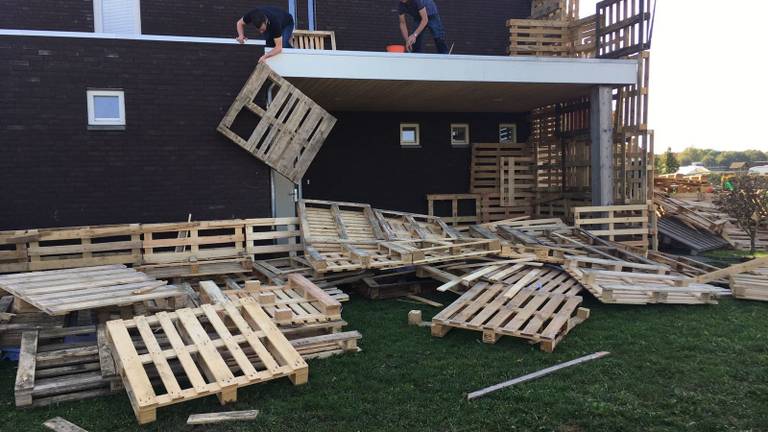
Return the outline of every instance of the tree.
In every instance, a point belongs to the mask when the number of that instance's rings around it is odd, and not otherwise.
[[[751,243],[751,254],[756,253],[756,241],[759,227],[768,221],[768,177],[749,175],[740,175],[729,180],[733,186],[732,190],[724,190],[718,193],[714,201],[715,205],[723,212],[736,220],[738,226],[749,235]]]
[[[677,172],[680,166],[680,165],[670,147],[665,154],[664,162],[665,168],[665,172],[668,174],[672,174]]]

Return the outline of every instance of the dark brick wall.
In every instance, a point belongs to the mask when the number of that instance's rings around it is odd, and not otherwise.
[[[524,115],[489,113],[352,113],[333,113],[339,120],[305,177],[303,187],[304,196],[308,198],[362,202],[367,202],[379,208],[427,213],[426,195],[433,193],[467,193],[469,188],[471,149],[467,148],[452,148],[450,142],[450,123],[470,123],[471,142],[498,142],[498,125],[504,123],[518,123],[518,140],[527,140],[529,129]],[[401,148],[399,140],[400,123],[419,123],[421,148]]]
[[[55,2],[48,0],[0,0],[0,28],[11,29],[45,30],[90,32],[94,31],[93,18],[93,0],[70,0]]]
[[[527,18],[530,14],[531,0],[436,0],[447,35],[448,46],[455,43],[454,54],[506,55],[509,37],[505,22],[511,18]],[[319,30],[336,30],[338,48],[344,50],[384,51],[387,44],[402,44],[402,38],[400,34],[397,7],[398,0],[319,0],[317,4],[317,24]],[[425,52],[435,52],[431,35],[427,31]],[[409,30],[414,28],[414,22],[408,17]]]
[[[247,12],[258,6],[276,6],[288,10],[288,0],[231,0],[227,1],[195,0],[141,0],[142,32],[146,34],[215,37],[236,37],[235,22]],[[306,4],[298,6],[297,28],[307,28],[306,19]],[[246,30],[248,37],[255,39],[260,38],[254,26],[249,26]]]
[[[181,221],[191,212],[196,220],[243,217],[267,217],[272,213],[269,168],[216,132],[216,126],[248,77],[262,49],[252,46],[45,38],[2,38],[0,44],[0,229],[113,223]],[[125,90],[127,125],[126,131],[87,131],[86,92],[87,88],[121,88]]]

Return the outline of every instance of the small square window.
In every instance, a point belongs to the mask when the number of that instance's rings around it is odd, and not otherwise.
[[[500,124],[499,129],[499,139],[501,143],[517,143],[517,124]]]
[[[464,147],[469,145],[470,141],[470,132],[468,124],[451,124],[451,142],[452,146],[459,147]]]
[[[403,123],[400,127],[400,142],[402,147],[420,147],[419,128],[419,124],[407,124]]]
[[[123,128],[126,124],[124,93],[122,90],[87,90],[88,126],[97,128]]]

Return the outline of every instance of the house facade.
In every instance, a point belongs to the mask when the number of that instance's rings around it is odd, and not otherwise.
[[[505,20],[530,16],[530,0],[478,0],[470,2],[437,1],[453,50],[452,63],[439,65],[440,55],[421,55],[423,66],[400,64],[400,71],[389,71],[391,58],[379,55],[388,44],[400,43],[395,1],[315,0],[242,2],[127,0],[123,3],[100,0],[78,0],[53,8],[40,0],[7,0],[0,21],[0,195],[0,229],[178,221],[191,216],[196,220],[281,216],[289,212],[296,197],[368,202],[379,207],[426,213],[426,194],[463,192],[469,189],[471,143],[497,142],[514,129],[518,143],[528,141],[531,109],[568,97],[589,96],[597,86],[629,84],[626,63],[621,79],[594,80],[587,76],[622,65],[573,58],[567,62],[541,62],[534,59],[501,65],[500,75],[520,69],[533,75],[508,80],[484,76],[481,56],[505,56],[509,43]],[[293,12],[299,29],[335,31],[338,53],[316,58],[304,50],[289,50],[270,66],[339,119],[296,191],[268,166],[219,134],[215,129],[266,49],[256,37],[242,47],[233,40],[235,19],[256,5],[277,5]],[[365,61],[365,52],[376,53],[370,64],[382,73],[356,77],[346,75],[357,66],[337,62],[344,51],[354,61]],[[579,61],[592,68],[576,79],[536,79],[550,69],[568,70]],[[462,69],[466,75],[449,77],[424,76],[424,70],[437,74],[444,69]],[[321,84],[328,80],[338,74],[341,91],[325,93]],[[373,84],[376,91],[352,93],[355,83]],[[331,71],[319,72],[315,64],[326,64]],[[402,142],[413,134],[419,145]],[[500,90],[506,99],[490,97]],[[386,98],[400,89],[399,98]],[[430,41],[425,51],[435,52]]]

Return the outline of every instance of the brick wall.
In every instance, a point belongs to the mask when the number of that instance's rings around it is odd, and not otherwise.
[[[0,28],[11,29],[45,30],[90,32],[94,31],[93,18],[93,0],[70,0],[55,2],[48,0],[3,0],[0,4]]]
[[[362,202],[368,202],[379,208],[427,213],[426,195],[434,193],[467,193],[469,188],[471,150],[467,148],[452,148],[450,142],[450,123],[469,123],[471,142],[498,142],[498,125],[504,123],[518,123],[518,140],[527,140],[529,129],[524,115],[489,113],[333,113],[339,120],[305,177],[303,187],[304,196],[308,198]],[[399,140],[400,122],[407,123],[419,123],[421,148],[401,148]]]
[[[181,221],[191,212],[196,220],[242,217],[268,217],[271,213],[270,174],[266,166],[216,132],[216,126],[249,75],[262,49],[254,46],[65,39],[1,37],[0,42],[0,127],[0,229],[113,223]],[[125,131],[87,131],[86,88],[121,88],[125,91],[127,126]]]
[[[509,38],[509,34],[505,24],[506,20],[512,18],[527,18],[530,14],[531,0],[435,0],[446,30],[448,45],[455,44],[453,53],[461,54],[506,55]],[[397,7],[398,0],[318,0],[316,5],[318,30],[335,30],[339,49],[346,50],[383,51],[388,44],[402,44],[402,38],[400,34]],[[424,52],[435,52],[431,34],[426,33]],[[414,28],[414,22],[408,17],[409,30]]]
[[[275,6],[288,10],[288,0],[236,0],[222,1],[200,0],[194,1],[172,0],[141,0],[142,32],[146,34],[212,37],[236,37],[235,22],[247,12],[258,6]],[[306,19],[306,4],[298,6],[297,28],[307,28]],[[246,30],[248,37],[255,39],[260,38],[254,26],[249,26]]]

